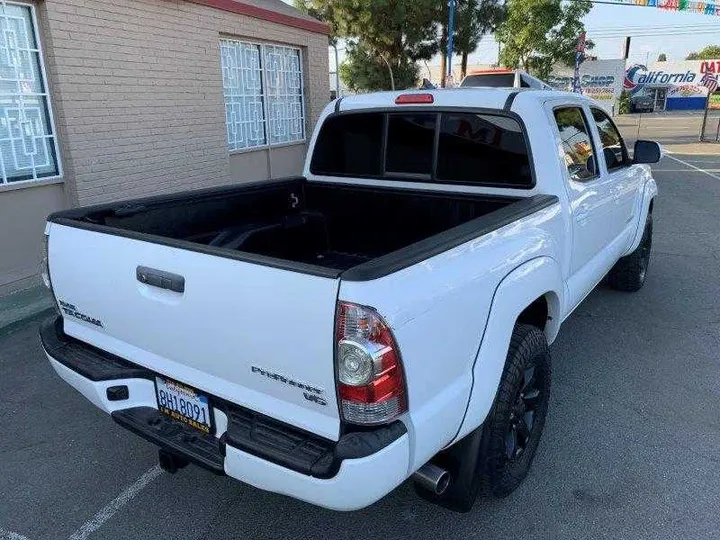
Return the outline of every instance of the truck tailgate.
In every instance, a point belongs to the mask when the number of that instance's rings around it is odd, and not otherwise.
[[[309,275],[103,233],[51,223],[49,246],[53,290],[62,307],[65,333],[189,386],[335,441],[339,435],[339,417],[335,389],[333,340],[335,311],[339,280]],[[184,277],[184,292],[170,282],[161,283],[165,288],[142,282],[136,272],[139,266]]]

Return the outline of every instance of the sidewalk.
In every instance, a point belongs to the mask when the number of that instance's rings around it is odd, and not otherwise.
[[[48,290],[42,284],[34,287],[13,293],[9,295],[0,297],[0,335],[9,330],[18,323],[39,315],[49,313],[53,308],[53,303]]]

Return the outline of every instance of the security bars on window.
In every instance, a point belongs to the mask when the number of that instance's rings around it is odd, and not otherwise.
[[[230,150],[240,150],[305,140],[304,126],[305,122],[301,53],[299,49],[285,46],[259,44],[223,39],[220,44],[228,145]]]
[[[34,14],[31,6],[1,1],[0,6],[0,171],[2,184],[59,176],[58,154],[54,127],[50,109]]]

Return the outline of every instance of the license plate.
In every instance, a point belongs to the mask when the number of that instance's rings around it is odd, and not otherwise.
[[[212,427],[209,402],[208,397],[180,383],[160,377],[155,378],[158,407],[160,411],[197,429],[210,434]]]

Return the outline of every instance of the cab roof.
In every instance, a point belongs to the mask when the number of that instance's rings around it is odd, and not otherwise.
[[[458,88],[424,90],[418,89],[388,92],[377,92],[343,97],[336,105],[338,111],[343,111],[380,108],[402,108],[410,106],[428,108],[458,107],[481,108],[503,110],[511,95],[517,94],[522,95],[523,102],[534,101],[541,103],[552,98],[564,97],[592,101],[580,95],[567,92],[529,89],[504,88],[462,87]],[[432,95],[434,101],[430,104],[396,104],[396,99],[402,95]]]

